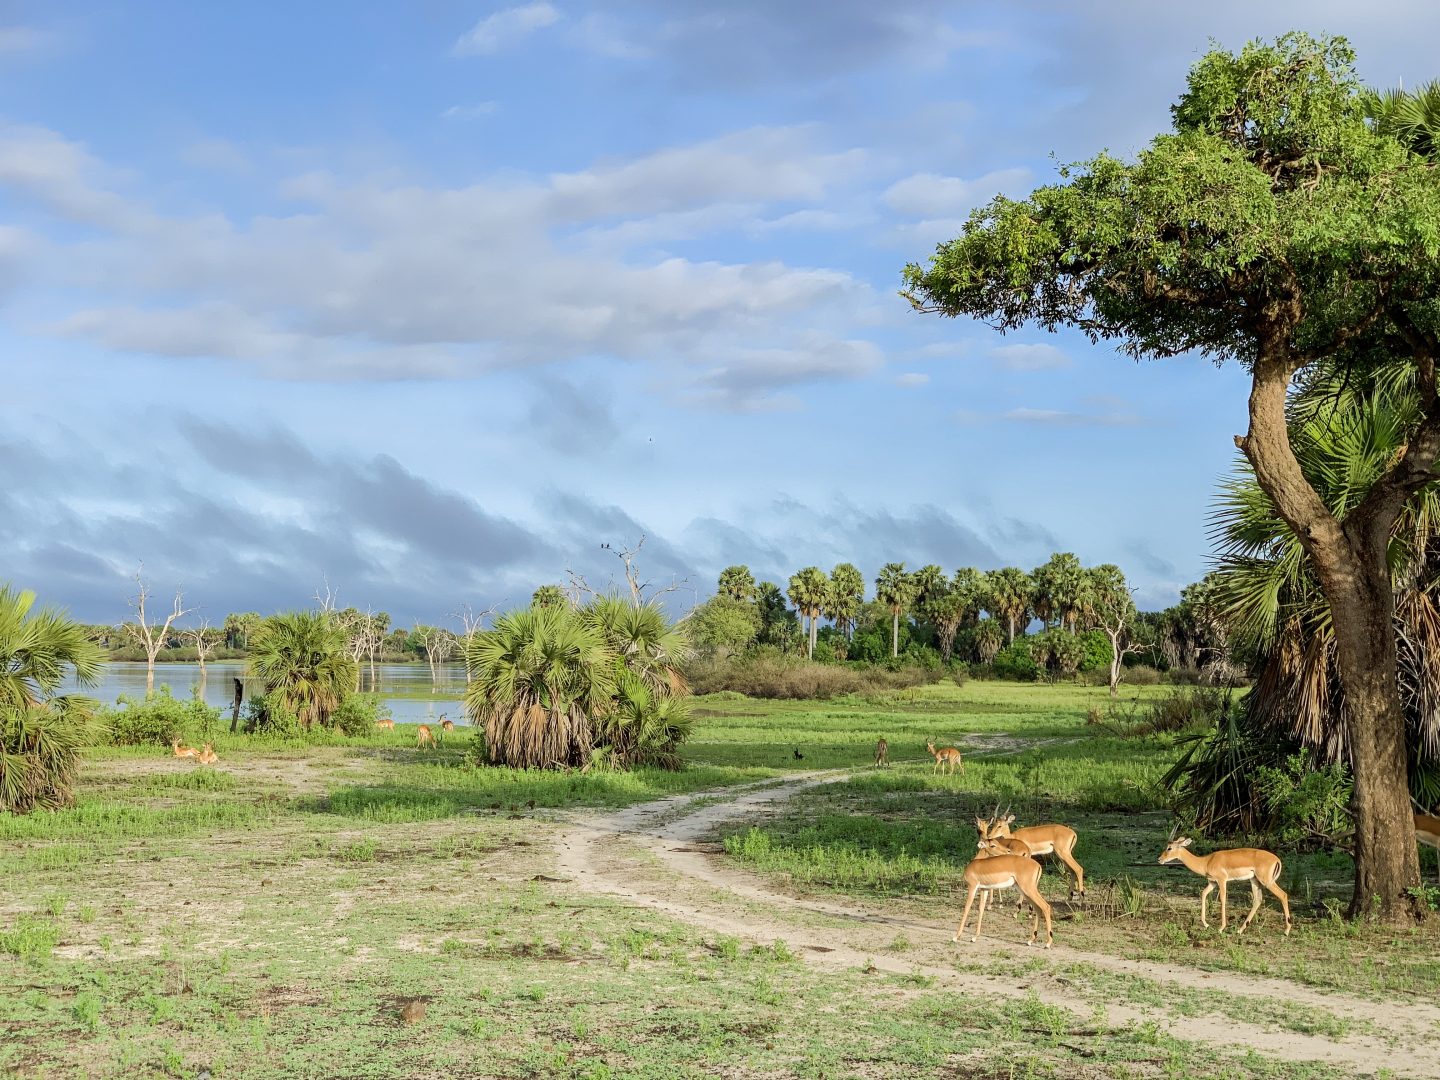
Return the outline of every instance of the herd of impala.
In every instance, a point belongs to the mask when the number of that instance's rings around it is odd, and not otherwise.
[[[976,856],[967,866],[962,877],[967,894],[962,918],[952,940],[960,941],[977,895],[980,900],[972,941],[978,941],[989,896],[994,892],[1015,887],[1034,912],[1029,944],[1035,943],[1042,915],[1046,926],[1046,949],[1053,945],[1052,908],[1039,891],[1041,867],[1036,856],[1055,855],[1073,875],[1069,897],[1085,896],[1084,869],[1072,854],[1078,838],[1074,829],[1057,823],[1012,829],[1016,815],[997,813],[991,816],[974,818],[979,837]],[[1201,894],[1201,923],[1208,928],[1208,899],[1218,887],[1220,895],[1220,933],[1228,927],[1228,885],[1232,882],[1250,882],[1253,904],[1236,934],[1242,934],[1255,917],[1262,903],[1262,887],[1276,897],[1283,909],[1287,937],[1293,929],[1288,896],[1278,883],[1282,868],[1281,859],[1270,851],[1254,848],[1223,849],[1201,857],[1190,851],[1191,837],[1171,838],[1159,857],[1160,865],[1179,863],[1208,881]],[[939,747],[931,740],[925,744],[937,771],[952,773],[965,767],[958,748]],[[1416,841],[1440,851],[1440,818],[1418,813],[1414,815]],[[876,750],[876,765],[888,764],[888,743],[881,737]]]

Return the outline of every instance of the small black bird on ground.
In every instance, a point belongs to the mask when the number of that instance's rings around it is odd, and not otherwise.
[[[798,748],[795,748],[793,752],[794,758],[797,760],[804,760],[804,755],[800,752]]]

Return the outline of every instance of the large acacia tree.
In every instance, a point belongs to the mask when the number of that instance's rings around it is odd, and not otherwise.
[[[1424,146],[1366,115],[1373,100],[1355,74],[1353,52],[1343,39],[1289,34],[1272,43],[1253,42],[1238,53],[1213,50],[1192,67],[1170,131],[1157,136],[1133,163],[1104,154],[1061,171],[1060,181],[1020,201],[998,198],[972,215],[960,237],[941,246],[928,265],[906,268],[907,294],[920,310],[978,317],[999,329],[1074,327],[1139,359],[1195,353],[1242,364],[1251,376],[1248,432],[1236,438],[1262,489],[1300,542],[1333,615],[1337,673],[1352,711],[1356,872],[1351,914],[1369,911],[1395,922],[1418,910],[1419,861],[1410,834],[1405,727],[1399,692],[1388,552],[1394,525],[1410,498],[1434,477],[1440,442],[1436,365],[1440,350],[1440,176]],[[1289,440],[1286,402],[1293,382],[1321,364],[1362,380],[1386,359],[1412,365],[1421,400],[1402,450],[1344,514],[1335,514],[1306,479]]]

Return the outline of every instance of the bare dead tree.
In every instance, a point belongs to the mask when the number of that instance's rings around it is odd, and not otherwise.
[[[218,644],[218,639],[207,618],[203,618],[198,626],[187,628],[181,632],[182,636],[190,642],[196,650],[199,669],[201,691],[202,697],[207,680],[206,661]]]
[[[131,625],[131,633],[145,651],[147,659],[147,696],[153,692],[154,678],[154,667],[158,653],[164,646],[170,634],[172,623],[191,612],[183,607],[183,592],[177,588],[171,612],[160,625],[152,625],[147,610],[147,602],[151,594],[148,584],[143,580],[143,563],[134,578],[137,585],[137,593],[130,601],[130,605],[136,612],[136,622]]]
[[[322,584],[317,589],[313,597],[321,611],[332,614],[337,610],[338,598],[338,590],[333,590],[328,580],[328,575],[322,575]]]
[[[622,563],[625,582],[630,592],[633,606],[638,608],[662,595],[683,590],[689,583],[689,578],[677,578],[673,574],[671,584],[656,589],[653,582],[643,577],[638,564],[638,558],[647,537],[642,533],[634,546],[616,548],[607,542],[601,544],[601,548],[614,554]],[[652,589],[656,590],[647,599],[645,592]],[[572,580],[576,576],[572,573]]]
[[[469,657],[469,646],[477,633],[483,629],[484,620],[496,613],[501,605],[497,604],[476,612],[469,602],[464,602],[458,612],[451,613],[449,617],[459,620],[464,630],[459,640],[464,642],[461,651],[465,664],[467,685],[471,678],[471,671]]]
[[[433,690],[438,683],[438,665],[452,653],[456,643],[456,636],[450,631],[440,627],[424,625],[416,625],[412,630],[412,634],[419,640],[424,650],[431,673]]]

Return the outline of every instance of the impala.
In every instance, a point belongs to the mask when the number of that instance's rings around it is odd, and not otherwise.
[[[389,731],[393,731],[395,727],[395,723],[393,719],[388,718],[380,720],[375,723],[376,728]]]
[[[1078,839],[1076,832],[1067,826],[1056,824],[1026,827],[1012,831],[1011,826],[1015,820],[1013,813],[995,818],[989,823],[985,834],[988,839],[1016,839],[1026,843],[1031,856],[1054,854],[1068,867],[1075,877],[1070,893],[1072,897],[1077,891],[1083,899],[1085,892],[1083,868],[1073,856],[1073,851]]]
[[[1202,926],[1209,926],[1206,908],[1210,893],[1219,885],[1221,905],[1220,933],[1224,932],[1227,925],[1227,891],[1229,881],[1250,881],[1253,901],[1251,910],[1237,933],[1241,935],[1253,919],[1262,902],[1261,885],[1279,899],[1285,915],[1285,935],[1289,935],[1292,925],[1287,895],[1277,884],[1282,867],[1281,860],[1272,853],[1261,849],[1243,848],[1220,850],[1206,856],[1198,856],[1188,850],[1192,838],[1184,837],[1171,841],[1158,859],[1162,865],[1178,861],[1195,873],[1207,878],[1207,884],[1201,895]]]
[[[417,733],[417,749],[422,748],[428,744],[433,748],[436,745],[434,736],[430,727],[425,724],[420,724]]]
[[[980,838],[979,849],[984,850],[994,850],[999,853],[1003,853],[1029,857],[1034,854],[1026,842],[1014,836],[989,836],[990,824],[986,819],[976,816],[975,822]]]
[[[888,743],[884,737],[881,737],[876,744],[875,757],[875,765],[880,766],[888,764]]]
[[[198,758],[200,751],[193,747],[182,745],[176,740],[172,740],[172,749],[175,758]]]
[[[953,773],[958,767],[962,772],[964,767],[960,751],[953,747],[945,747],[937,749],[932,741],[928,741],[926,745],[929,752],[935,759],[935,769],[939,771],[943,765],[947,773]]]
[[[968,891],[962,920],[952,940],[961,940],[976,893],[982,894],[973,941],[978,941],[989,893],[1015,886],[1031,905],[1035,913],[1032,923],[1032,931],[1028,944],[1035,944],[1040,917],[1043,913],[1047,934],[1046,949],[1051,948],[1053,944],[1051,907],[1040,894],[1038,884],[1041,871],[1040,864],[1031,858],[1007,854],[995,854],[993,847],[979,854],[965,869],[963,879]]]
[[[213,749],[213,744],[207,742],[197,756],[198,763],[210,765],[216,764],[219,760],[218,756]]]
[[[1440,818],[1418,813],[1414,813],[1414,822],[1416,840],[1420,843],[1435,848],[1437,852],[1437,883],[1440,883]]]
[[[453,732],[455,728],[454,722],[446,718],[442,713],[440,725],[443,731],[447,733]]]

